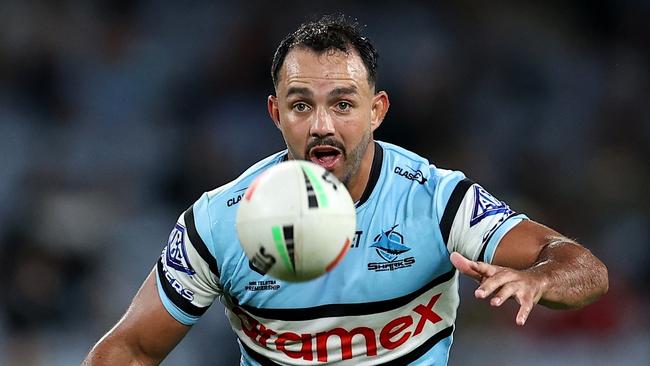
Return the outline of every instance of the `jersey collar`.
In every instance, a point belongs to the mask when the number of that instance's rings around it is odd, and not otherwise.
[[[359,201],[355,202],[355,208],[360,206],[367,201],[378,181],[380,176],[383,159],[383,149],[380,144],[373,140],[375,147],[375,151],[372,164],[368,182],[361,197]],[[288,161],[288,150],[282,157],[280,162]]]
[[[381,171],[383,159],[383,149],[380,144],[374,141],[375,151],[372,164],[368,182],[361,197],[359,201],[355,203],[355,207],[359,207],[366,202],[373,191],[379,179]]]

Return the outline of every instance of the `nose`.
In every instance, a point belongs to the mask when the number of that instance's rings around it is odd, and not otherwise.
[[[331,136],[335,134],[334,122],[331,116],[327,112],[325,108],[319,108],[314,115],[312,123],[310,129],[310,135],[316,137],[322,137]]]

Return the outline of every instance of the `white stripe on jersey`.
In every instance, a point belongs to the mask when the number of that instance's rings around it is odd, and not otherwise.
[[[498,200],[479,185],[474,183],[466,192],[454,218],[447,246],[450,253],[456,251],[473,260],[482,260],[481,253],[490,241],[494,240],[498,243],[505,232],[499,231],[500,237],[493,237],[493,235],[504,222],[514,220],[521,221],[525,216],[521,215],[513,217],[514,213],[505,202]],[[491,258],[493,253],[485,253],[484,257]],[[492,251],[496,250],[496,245],[489,247]]]
[[[410,353],[439,333],[451,334],[458,304],[457,287],[458,275],[455,271],[451,279],[426,291],[407,304],[388,311],[365,315],[330,317],[298,321],[291,321],[268,319],[253,315],[240,307],[227,308],[226,313],[234,330],[242,342],[255,352],[281,365],[309,365],[325,363],[335,365],[378,365],[394,360]],[[434,345],[430,344],[426,350]]]
[[[179,296],[172,293],[166,296],[177,309],[181,311],[182,319],[176,319],[187,325],[193,324],[200,318],[182,310],[188,307],[204,308],[211,305],[215,298],[221,292],[218,280],[211,271],[208,264],[199,254],[194,243],[190,240],[184,214],[179,217],[170,237],[168,244],[162,251],[158,274],[160,282],[164,280],[171,286],[161,283],[159,290],[168,292],[175,291]]]

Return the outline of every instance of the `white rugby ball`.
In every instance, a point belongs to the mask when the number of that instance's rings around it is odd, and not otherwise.
[[[256,178],[246,191],[237,212],[236,225],[240,243],[253,266],[262,272],[282,280],[295,282],[306,281],[320,276],[333,269],[342,259],[351,245],[356,229],[356,211],[352,200],[345,186],[332,174],[320,166],[310,162],[292,160],[275,165]]]

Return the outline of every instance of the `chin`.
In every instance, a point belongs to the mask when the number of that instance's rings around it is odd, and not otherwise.
[[[349,188],[349,185],[350,181],[354,175],[354,173],[349,171],[347,171],[343,169],[343,168],[339,170],[331,173],[338,179],[338,180],[346,186],[346,188]]]

